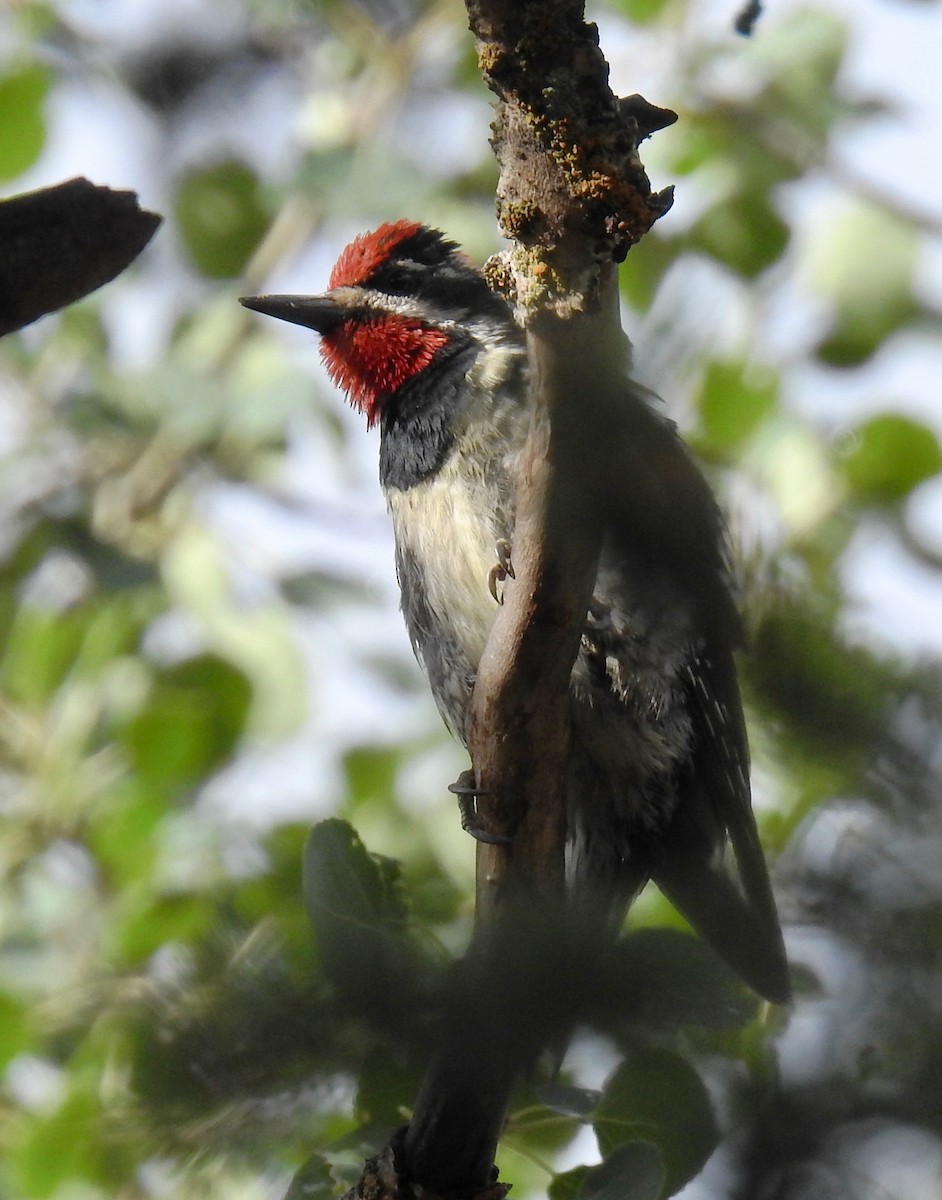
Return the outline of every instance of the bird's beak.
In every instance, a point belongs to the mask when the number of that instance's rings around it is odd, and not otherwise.
[[[260,313],[310,328],[322,334],[328,334],[344,322],[348,315],[347,310],[329,295],[308,296],[296,295],[264,295],[253,297],[242,297],[239,302],[244,306]]]

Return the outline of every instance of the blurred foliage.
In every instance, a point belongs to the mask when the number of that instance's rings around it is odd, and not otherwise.
[[[269,218],[261,197],[259,181],[249,166],[236,162],[227,162],[194,172],[181,181],[177,190],[174,216],[188,253],[195,267],[208,278],[230,278],[240,274],[267,229]]]
[[[46,128],[43,110],[50,83],[48,72],[40,63],[31,63],[18,69],[13,64],[0,80],[0,127],[4,129],[3,151],[0,157],[0,177],[5,181],[14,179],[34,163],[43,149],[46,139]]]
[[[132,25],[114,7],[20,0],[0,13],[0,177],[11,194],[33,184],[28,172],[84,122],[90,163],[123,153],[151,183],[142,199],[169,219],[139,264],[100,294],[0,345],[0,1197],[69,1200],[246,1198],[331,1195],[405,1121],[469,925],[472,856],[444,790],[456,767],[404,643],[393,641],[392,569],[368,446],[315,370],[311,343],[253,320],[234,300],[297,268],[319,279],[351,232],[405,214],[445,227],[479,259],[496,249],[487,104],[457,1],[206,4]],[[748,506],[762,537],[743,554],[744,596],[753,651],[744,667],[764,836],[773,852],[799,992],[793,1019],[758,1012],[695,939],[645,922],[677,923],[656,893],[643,896],[618,957],[573,969],[590,1038],[578,1038],[557,1081],[527,1080],[512,1109],[499,1165],[520,1196],[649,1198],[677,1191],[722,1140],[724,1170],[703,1174],[697,1196],[930,1196],[942,1144],[942,889],[938,872],[942,683],[935,663],[911,663],[861,633],[846,579],[859,547],[881,538],[922,571],[939,572],[940,551],[921,542],[914,510],[941,473],[938,433],[870,368],[941,329],[919,269],[939,226],[846,169],[840,139],[887,117],[887,105],[851,90],[844,65],[852,29],[829,11],[791,4],[763,14],[751,39],[703,34],[693,0],[612,0],[597,12],[603,35],[656,38],[671,66],[661,94],[682,119],[643,148],[657,186],[675,179],[683,201],[627,259],[622,292],[656,380],[720,488]],[[825,401],[854,390],[862,405],[800,403],[809,383]],[[892,1174],[903,1146],[910,1182]]]

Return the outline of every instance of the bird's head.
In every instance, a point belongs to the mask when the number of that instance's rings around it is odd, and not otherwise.
[[[481,273],[454,243],[437,231],[415,222],[399,220],[357,237],[342,251],[329,277],[327,291],[319,295],[267,295],[243,298],[240,303],[256,311],[314,329],[321,335],[321,353],[330,376],[373,425],[408,383],[478,339],[486,342],[516,330],[509,307],[489,289]]]

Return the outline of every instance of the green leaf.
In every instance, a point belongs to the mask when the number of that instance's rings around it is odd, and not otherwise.
[[[651,305],[658,287],[665,274],[681,252],[682,246],[680,240],[663,237],[650,232],[636,245],[632,247],[620,275],[620,287],[623,295],[629,304],[638,311],[646,311]]]
[[[873,356],[888,337],[919,316],[919,308],[911,298],[897,298],[896,302],[889,296],[885,304],[866,310],[860,305],[838,314],[828,334],[816,348],[817,357],[824,363],[837,368],[859,367]]]
[[[314,1154],[298,1169],[283,1200],[328,1200],[335,1195],[337,1184],[326,1161],[321,1156]]]
[[[744,119],[742,111],[734,107],[720,107],[692,115],[686,127],[671,131],[671,144],[669,162],[672,175],[684,175],[704,168],[708,178],[730,179],[730,191],[748,191],[765,194],[775,185],[799,177],[802,168],[794,160],[794,147],[788,146],[788,154],[782,147],[770,145],[762,127]]]
[[[114,1195],[120,1190],[120,1184],[134,1170],[134,1151],[130,1145],[89,1135],[101,1126],[101,1107],[95,1082],[99,1087],[104,1064],[98,1063],[97,1081],[90,1079],[82,1064],[71,1064],[67,1074],[70,1092],[52,1114],[38,1118],[24,1125],[22,1139],[4,1163],[5,1181],[9,1179],[10,1193],[25,1200],[40,1200],[55,1195],[81,1195],[83,1183],[90,1195],[100,1194],[91,1185],[101,1186],[105,1194]]]
[[[394,749],[366,746],[353,748],[346,753],[343,764],[347,778],[349,799],[353,805],[376,800],[388,803],[395,794],[395,780],[401,761],[401,755]]]
[[[698,1074],[683,1058],[667,1050],[652,1048],[631,1053],[608,1081],[593,1121],[601,1152],[607,1160],[619,1148],[638,1141],[648,1142],[657,1148],[664,1166],[667,1196],[672,1194],[699,1172],[719,1142],[719,1133],[706,1090]]]
[[[582,1185],[580,1200],[655,1200],[661,1194],[664,1187],[665,1178],[660,1156],[654,1147],[644,1142],[635,1142],[621,1146],[601,1164],[588,1170]]]
[[[125,888],[114,916],[111,953],[120,956],[122,961],[135,964],[144,962],[162,946],[172,943],[192,943],[209,934],[218,915],[213,908],[204,898],[185,895],[156,896],[147,894],[146,889]]]
[[[403,934],[406,913],[397,861],[370,854],[350,825],[336,818],[314,825],[305,848],[303,874],[305,903],[326,975],[345,998],[357,1007],[384,1008],[405,1003],[414,986],[408,974],[415,958]]]
[[[346,821],[331,818],[312,827],[305,850],[304,881],[307,902],[315,907],[315,922],[335,910],[340,910],[341,919],[371,925],[384,922],[401,923],[407,912],[401,887],[400,866],[396,860],[368,852],[355,830]]]
[[[775,408],[778,392],[778,376],[770,370],[740,362],[714,360],[709,363],[703,377],[699,401],[700,416],[704,434],[716,450],[730,452],[740,449]]]
[[[260,923],[271,922],[277,926],[285,952],[297,969],[307,979],[312,973],[312,949],[310,925],[302,905],[297,902],[300,883],[300,866],[309,829],[299,824],[278,827],[265,836],[263,846],[267,861],[267,869],[250,879],[243,881],[231,898],[232,911],[247,928]]]
[[[766,64],[771,78],[770,93],[776,98],[780,113],[784,101],[789,108],[804,113],[811,122],[820,122],[823,110],[833,114],[833,88],[844,57],[849,36],[848,24],[843,18],[822,8],[806,6],[798,9],[782,20],[763,31],[764,36],[753,40],[751,53],[761,63]]]
[[[73,664],[78,653],[87,618],[85,612],[73,611],[64,613],[22,605],[12,623],[4,656],[0,668],[0,683],[13,699],[28,704],[43,705],[52,697]]]
[[[156,592],[142,587],[118,596],[111,595],[103,602],[97,601],[89,607],[87,624],[75,665],[76,673],[88,678],[95,677],[119,656],[136,652],[144,625],[155,615],[161,600]]]
[[[174,789],[193,784],[221,765],[232,753],[244,727],[251,697],[251,688],[246,678],[238,669],[219,657],[206,654],[160,672],[155,679],[151,695],[144,709],[129,722],[123,735],[135,770],[157,789]]]
[[[152,789],[141,786],[140,779],[127,779],[115,805],[109,805],[105,819],[91,822],[85,835],[87,844],[106,873],[111,887],[125,889],[151,877],[155,860],[157,832],[161,823],[167,818],[171,797],[157,796]]]
[[[46,136],[44,105],[50,84],[48,72],[41,66],[33,64],[12,72],[0,79],[0,128],[3,132],[0,142],[0,180],[11,180],[25,172],[38,158],[45,144]]]
[[[41,705],[49,701],[68,675],[74,671],[88,678],[95,676],[117,656],[134,650],[145,620],[153,610],[156,594],[142,593],[104,600],[97,596],[65,611],[27,603],[21,605],[15,615],[7,639],[5,654],[0,667],[0,681],[13,697],[23,702]]]
[[[942,451],[935,433],[925,425],[899,414],[880,414],[854,429],[844,444],[840,457],[844,473],[851,487],[866,500],[876,503],[890,504],[905,499],[914,488],[942,470]]]
[[[746,664],[751,684],[750,693],[763,708],[772,729],[780,728],[786,736],[787,753],[794,758],[797,749],[846,775],[845,779],[828,781],[831,788],[848,787],[881,738],[889,712],[901,688],[901,681],[891,663],[879,660],[864,648],[843,642],[833,628],[830,612],[819,612],[784,599],[767,610],[752,637],[752,651]]]
[[[620,0],[619,7],[630,21],[637,25],[643,25],[653,23],[671,2],[671,0]]]
[[[590,1168],[582,1165],[565,1172],[555,1175],[547,1189],[548,1200],[575,1200],[580,1195],[583,1184]]]
[[[919,246],[917,231],[910,222],[879,207],[858,205],[843,209],[818,239],[817,256],[811,266],[812,282],[833,307],[832,327],[816,349],[819,359],[839,367],[856,366],[869,359],[890,335],[918,316],[920,311],[912,291]]]
[[[419,1077],[400,1060],[380,1046],[370,1054],[360,1068],[355,1103],[355,1113],[360,1124],[382,1126],[392,1129],[402,1125],[408,1118],[408,1110],[414,1103],[420,1082]]]
[[[259,182],[248,166],[236,161],[227,161],[190,175],[180,184],[175,203],[175,217],[188,253],[194,264],[201,273],[212,278],[230,278],[239,275],[268,227],[269,217],[263,202]]]
[[[581,1166],[554,1177],[548,1189],[549,1200],[654,1200],[663,1193],[665,1178],[660,1156],[656,1148],[645,1142],[636,1141],[620,1146],[598,1166],[589,1167]]]
[[[721,262],[744,278],[753,278],[779,259],[785,251],[789,238],[789,227],[772,207],[764,191],[745,191],[725,198],[712,207],[691,230],[690,243]]]
[[[541,1102],[533,1103],[532,1099],[541,1100],[537,1092],[520,1110],[509,1113],[504,1132],[505,1145],[524,1157],[544,1159],[557,1155],[564,1146],[568,1145],[584,1126],[584,1117],[552,1110]],[[597,1092],[593,1098],[598,1099]]]
[[[28,1024],[28,1010],[11,996],[0,993],[0,1071],[13,1058],[29,1045]]]

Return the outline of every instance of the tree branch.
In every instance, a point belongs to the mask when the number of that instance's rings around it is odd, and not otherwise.
[[[592,594],[601,547],[600,490],[610,476],[611,417],[623,394],[628,348],[619,325],[614,265],[670,205],[671,192],[653,195],[636,151],[640,140],[675,117],[634,96],[620,103],[612,94],[595,27],[583,22],[583,5],[572,0],[466,0],[485,80],[497,95],[494,146],[501,168],[497,210],[513,249],[488,264],[490,281],[515,303],[527,330],[533,420],[517,486],[517,514],[512,553],[514,570],[480,664],[465,734],[480,793],[479,810],[488,829],[509,839],[505,845],[479,845],[475,940],[403,1144],[402,1165],[407,1177],[439,1193],[493,1192],[493,1159],[512,1089],[543,1047],[569,1033],[580,994],[560,987],[561,965],[573,949],[563,908],[566,795],[570,734],[569,680]],[[551,930],[562,938],[562,952],[547,956]]]
[[[479,667],[465,732],[487,828],[508,838],[507,845],[480,845],[475,936],[465,961],[459,964],[434,1053],[408,1128],[392,1146],[397,1192],[495,1198],[507,1189],[495,1182],[494,1156],[513,1088],[544,1047],[564,1041],[583,1003],[595,938],[564,902],[564,859],[570,730],[570,677],[596,578],[602,539],[601,507],[613,465],[612,415],[624,396],[628,348],[619,325],[615,265],[670,205],[671,191],[653,194],[637,153],[639,141],[676,118],[636,96],[620,102],[611,92],[595,26],[584,22],[579,0],[465,0],[484,78],[497,97],[493,144],[501,169],[497,212],[513,247],[487,264],[490,283],[514,304],[527,332],[533,417],[517,483],[517,514],[512,553],[514,571]],[[349,1195],[379,1197],[390,1191],[389,1173],[366,1175]]]
[[[569,680],[597,570],[602,530],[590,482],[607,476],[605,458],[614,407],[623,391],[628,348],[619,326],[615,264],[670,205],[671,190],[653,195],[638,154],[638,144],[652,131],[671,123],[676,116],[635,96],[619,101],[611,92],[595,25],[585,23],[579,0],[466,0],[484,79],[497,97],[493,144],[501,168],[497,212],[513,248],[489,265],[491,281],[515,303],[527,327],[534,420],[517,490],[518,511],[513,550],[515,580],[508,584],[481,663],[466,736],[482,797],[479,806],[488,828],[514,838],[510,846],[479,846],[477,923],[487,920],[506,880],[558,894],[562,886],[569,729]]]
[[[0,201],[0,336],[23,327],[43,315],[66,306],[115,278],[134,260],[154,234],[162,218],[139,208],[135,194],[92,184],[82,177],[54,186]]]

